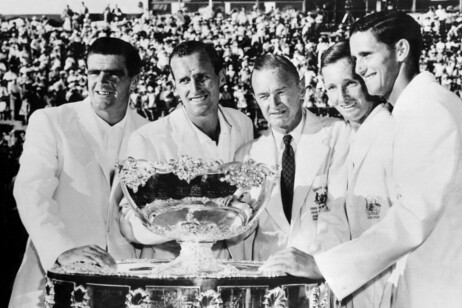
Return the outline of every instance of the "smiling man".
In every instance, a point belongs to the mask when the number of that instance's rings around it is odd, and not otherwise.
[[[212,45],[207,44],[197,41],[187,41],[176,46],[170,56],[171,74],[175,81],[175,91],[179,96],[182,103],[177,109],[167,116],[149,124],[132,134],[130,139],[128,155],[138,159],[146,159],[153,162],[174,159],[178,159],[183,155],[206,161],[219,160],[226,162],[232,161],[235,152],[243,144],[253,139],[253,125],[250,119],[242,113],[234,109],[219,107],[220,86],[224,85],[225,79],[222,62]],[[166,239],[157,237],[153,234],[152,238],[140,238],[132,228],[132,224],[140,225],[140,221],[131,215],[132,210],[124,206],[124,214],[121,218],[121,227],[126,237],[132,241],[154,245],[145,247],[142,256],[160,259],[170,259],[179,255],[179,245],[169,242],[165,243]],[[213,248],[218,258],[230,258],[225,242],[218,242]]]
[[[258,139],[243,146],[236,155],[237,160],[253,159],[271,166],[280,166],[280,181],[273,190],[270,200],[259,221],[258,228],[253,236],[246,240],[244,258],[263,261],[271,255],[288,247],[293,247],[308,252],[316,236],[318,213],[344,196],[346,185],[346,176],[343,169],[348,147],[349,130],[342,121],[326,118],[319,118],[307,110],[302,108],[303,84],[295,67],[288,59],[282,56],[268,54],[256,60],[252,76],[252,85],[256,101],[269,124],[269,129]]]
[[[462,200],[462,104],[459,98],[440,85],[430,72],[419,72],[419,60],[422,48],[421,27],[411,16],[399,11],[386,11],[368,15],[353,25],[350,40],[351,53],[356,59],[356,72],[364,78],[370,94],[384,96],[393,106],[394,127],[390,134],[391,143],[382,150],[389,156],[387,170],[393,181],[396,198],[384,218],[355,239],[324,252],[310,256],[294,250],[276,255],[263,266],[262,271],[283,271],[294,275],[315,278],[324,277],[340,301],[362,287],[385,270],[397,266],[386,291],[392,291],[391,302],[385,303],[394,307],[459,307],[462,300],[462,241],[462,213],[459,208]]]
[[[14,193],[21,219],[30,236],[23,261],[16,278],[9,307],[44,307],[45,272],[55,265],[67,265],[74,262],[89,262],[103,267],[116,265],[114,259],[135,258],[135,248],[121,236],[115,209],[108,205],[114,172],[114,165],[118,158],[124,157],[130,134],[147,122],[128,107],[130,90],[136,86],[141,65],[141,61],[137,51],[133,46],[119,39],[106,37],[97,39],[89,48],[87,59],[89,97],[84,101],[36,111],[32,114],[27,130],[23,153],[20,159],[21,166],[15,182]]]
[[[330,230],[326,235],[318,237],[317,241],[341,244],[343,241],[357,238],[369,228],[383,219],[392,205],[392,199],[397,198],[390,189],[390,177],[385,170],[386,162],[386,157],[384,149],[389,148],[389,139],[387,135],[393,130],[393,118],[380,97],[370,95],[361,77],[355,73],[354,59],[351,57],[349,43],[347,41],[337,43],[326,50],[321,57],[321,71],[330,104],[334,106],[342,115],[352,129],[352,135],[350,139],[350,148],[347,159],[348,187],[344,211],[335,211],[325,212],[321,214],[317,230],[324,229]],[[385,303],[390,301],[384,293],[386,284],[391,271],[387,269],[352,294],[351,301],[354,307],[380,307],[381,303]],[[346,227],[332,222],[336,221],[343,222],[346,213],[349,232],[347,238],[341,233]],[[331,215],[341,215],[338,218]],[[323,249],[329,248],[324,245]]]

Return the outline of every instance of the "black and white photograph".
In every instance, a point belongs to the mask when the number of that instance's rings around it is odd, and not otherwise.
[[[0,221],[3,250],[0,291],[0,307],[16,308],[107,307],[142,308],[462,308],[462,221],[462,161],[462,0],[2,0],[0,4]]]

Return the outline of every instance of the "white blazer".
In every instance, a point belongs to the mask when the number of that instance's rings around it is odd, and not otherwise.
[[[392,133],[392,145],[390,149],[390,165],[391,175],[394,181],[397,199],[384,218],[357,238],[325,252],[315,255],[316,262],[337,298],[342,299],[357,290],[384,270],[388,268],[404,255],[409,254],[407,264],[399,281],[393,300],[394,307],[460,307],[462,300],[462,236],[462,157],[462,103],[459,98],[438,84],[432,74],[424,72],[414,78],[401,94],[394,109],[395,127]]]
[[[21,219],[30,237],[26,249],[24,258],[16,278],[9,307],[40,307],[39,298],[44,292],[45,272],[53,266],[58,256],[69,249],[85,245],[95,244],[108,251],[115,259],[131,258],[135,256],[133,246],[124,239],[120,233],[115,209],[109,206],[110,182],[108,170],[113,169],[113,164],[106,159],[105,149],[97,143],[94,138],[97,127],[89,99],[83,101],[52,108],[37,110],[31,117],[27,130],[23,153],[20,159],[20,167],[14,187],[14,194]],[[124,157],[129,135],[147,121],[128,108],[127,120],[119,157]]]
[[[376,106],[359,128],[352,136],[350,142],[350,148],[347,159],[348,187],[345,205],[339,204],[341,208],[335,211],[322,212],[319,217],[318,230],[325,229],[331,231],[318,235],[317,241],[329,244],[321,246],[324,251],[351,239],[355,239],[372,226],[384,218],[395,198],[394,188],[386,169],[388,162],[386,154],[389,150],[391,141],[388,137],[393,128],[393,119],[384,104]],[[384,303],[383,307],[390,303],[390,299],[383,298],[386,285],[390,274],[390,270],[386,270],[355,292],[350,300],[354,307],[381,307],[382,300]],[[341,217],[330,217],[337,214]],[[350,232],[345,232],[348,228]]]
[[[256,232],[246,240],[244,253],[240,258],[264,261],[271,255],[288,247],[295,247],[303,251],[308,252],[316,236],[316,228],[319,210],[326,206],[326,201],[343,197],[346,187],[346,178],[344,164],[348,150],[349,130],[342,121],[317,117],[307,110],[304,110],[304,124],[301,137],[297,145],[296,156],[296,169],[294,185],[294,194],[292,215],[290,224],[285,215],[282,206],[280,185],[279,180],[274,188],[269,202],[260,217]],[[272,166],[278,165],[277,149],[271,128],[258,139],[247,144],[240,149],[236,156],[237,160],[251,159]]]
[[[145,126],[133,133],[130,139],[127,155],[139,159],[145,159],[153,162],[174,159],[178,159],[183,155],[187,155],[195,159],[212,160],[221,160],[226,163],[233,160],[234,154],[241,145],[253,139],[253,125],[250,119],[240,111],[234,109],[219,107],[220,133],[217,152],[208,151],[204,142],[211,142],[210,138],[200,139],[195,131],[194,125],[187,115],[183,107],[179,107],[169,115]],[[179,255],[179,248],[178,244],[167,243],[159,245],[146,246],[142,253],[142,258],[170,259]],[[215,244],[214,249],[218,258],[229,258],[229,254],[226,249],[222,251],[222,242]],[[118,204],[122,197],[119,184],[113,195],[113,202]]]

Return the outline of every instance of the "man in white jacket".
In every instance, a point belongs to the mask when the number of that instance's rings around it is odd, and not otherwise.
[[[28,241],[24,258],[16,278],[9,307],[42,307],[46,272],[55,265],[65,265],[75,262],[88,262],[103,266],[115,266],[115,259],[135,257],[133,246],[121,236],[117,220],[116,209],[109,206],[109,199],[114,173],[114,165],[118,158],[125,157],[129,134],[148,122],[128,107],[130,90],[136,86],[141,65],[141,61],[137,51],[133,46],[119,39],[105,37],[97,39],[89,48],[87,60],[89,97],[84,101],[36,111],[31,118],[27,130],[23,153],[20,159],[20,169],[15,183],[14,194],[22,221],[30,237]]]
[[[390,147],[388,135],[393,129],[393,120],[389,111],[381,98],[369,95],[363,80],[355,72],[354,61],[351,56],[348,41],[343,41],[332,46],[324,52],[321,61],[321,71],[330,104],[334,106],[342,115],[352,129],[350,140],[350,147],[347,159],[348,187],[345,205],[335,211],[326,211],[320,214],[318,226],[319,235],[318,240],[325,251],[335,245],[358,237],[369,228],[384,218],[391,206],[395,197],[390,177],[387,173],[386,167],[387,163],[386,149]],[[352,294],[351,302],[355,308],[380,307],[382,301],[385,306],[390,300],[384,298],[385,287],[391,271],[387,270],[380,274],[368,283]],[[348,220],[349,234],[342,233],[345,228],[342,223]],[[323,235],[324,230],[328,230],[327,236]],[[343,219],[346,213],[347,219]]]
[[[396,307],[459,307],[462,300],[462,242],[458,240],[462,235],[462,213],[459,208],[462,200],[462,105],[459,98],[437,83],[433,75],[428,72],[419,73],[419,59],[422,47],[421,29],[418,23],[404,12],[385,11],[366,16],[353,26],[350,41],[351,52],[356,59],[356,71],[364,80],[370,94],[383,96],[394,106],[393,113],[395,126],[391,134],[390,159],[390,171],[395,184],[397,199],[384,218],[357,238],[327,251],[311,256],[292,250],[273,256],[261,270],[266,271],[284,271],[295,275],[316,278],[324,277],[336,296],[341,300],[356,291],[383,271],[397,263],[397,274],[392,305]],[[406,255],[407,262],[397,261]]]
[[[243,258],[264,261],[272,254],[290,247],[296,247],[303,251],[308,251],[316,238],[318,213],[336,201],[343,200],[346,184],[344,164],[348,150],[349,131],[344,122],[336,119],[318,117],[302,107],[302,101],[304,89],[304,81],[300,79],[295,67],[286,57],[268,54],[256,60],[252,76],[252,85],[255,98],[269,124],[269,129],[258,139],[248,143],[239,150],[236,156],[237,160],[251,159],[272,166],[281,166],[281,179],[272,190],[271,197],[263,213],[261,214],[256,232],[246,240]],[[285,168],[292,163],[292,168]]]
[[[170,64],[172,75],[175,81],[175,90],[181,99],[182,103],[177,109],[167,116],[149,124],[132,134],[129,144],[128,155],[137,159],[145,159],[153,162],[174,159],[179,159],[183,154],[195,159],[202,159],[206,161],[220,160],[224,162],[229,162],[233,160],[234,154],[241,145],[253,139],[253,125],[250,119],[238,110],[219,106],[220,87],[225,81],[225,76],[222,67],[222,60],[217,54],[213,46],[196,41],[188,41],[180,44],[174,48],[170,57]],[[179,253],[179,246],[155,235],[140,225],[139,219],[133,216],[133,210],[125,203],[121,223],[122,231],[129,240],[153,246],[147,246],[143,249],[142,258],[170,259],[176,257]],[[213,248],[218,258],[230,258],[225,242],[218,242]],[[121,195],[120,190],[114,193],[114,203],[121,199]],[[138,225],[143,237],[137,236],[136,229],[132,229],[132,224]]]

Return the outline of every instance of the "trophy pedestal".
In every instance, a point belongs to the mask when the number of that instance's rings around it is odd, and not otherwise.
[[[187,275],[154,275],[153,269],[167,265],[166,261],[144,260],[128,260],[119,262],[117,271],[105,271],[93,266],[81,264],[73,267],[62,267],[53,269],[48,272],[45,299],[46,307],[132,307],[145,308],[170,307],[174,308],[199,307],[233,307],[237,308],[260,307],[272,307],[276,308],[301,307],[315,308],[320,307],[334,307],[332,293],[324,283],[305,278],[289,276],[266,277],[257,271],[261,263],[250,261],[222,261],[223,265],[234,267],[240,272],[240,276],[231,276],[203,273],[197,276]]]

